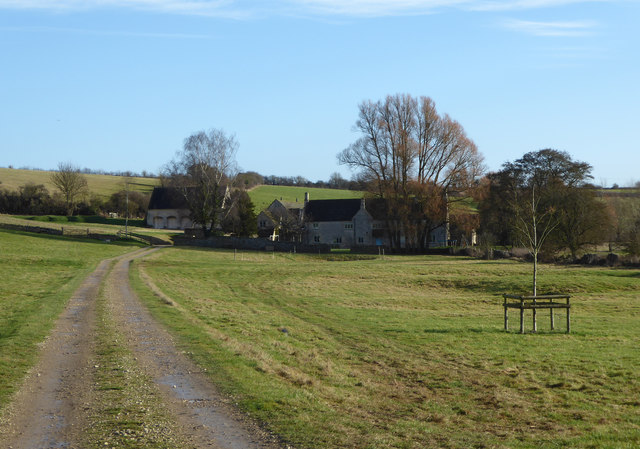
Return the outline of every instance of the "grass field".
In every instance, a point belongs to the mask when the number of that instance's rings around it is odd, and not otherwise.
[[[136,247],[131,244],[112,243],[108,244],[93,240],[89,241],[0,230],[0,265],[2,269],[2,281],[0,287],[0,408],[5,406],[10,396],[19,385],[19,381],[35,361],[39,344],[49,332],[55,320],[74,291],[85,277],[95,268],[100,260],[121,254]]]
[[[340,261],[329,261],[319,256],[253,253],[235,254],[229,252],[171,248],[135,263],[132,277],[137,290],[153,311],[178,336],[183,346],[242,407],[267,423],[298,448],[472,448],[575,448],[633,448],[640,446],[640,319],[639,270],[546,266],[541,268],[539,292],[561,291],[573,294],[572,333],[550,332],[548,321],[539,317],[539,333],[504,332],[500,293],[527,293],[532,266],[514,261],[486,261],[440,256],[390,257],[366,260],[346,256]],[[176,302],[174,306],[153,294],[149,286]],[[556,322],[563,323],[560,312]]]
[[[5,224],[23,226],[33,226],[38,227],[51,228],[59,230],[63,228],[71,234],[81,235],[89,232],[95,234],[104,234],[105,238],[115,238],[119,231],[125,231],[125,220],[120,218],[116,219],[107,218],[96,216],[76,216],[70,217],[45,215],[43,216],[17,216],[0,214],[0,224]],[[177,234],[183,234],[183,231],[147,228],[143,220],[129,220],[128,232],[134,235],[145,236],[150,236],[162,240],[167,244],[172,244],[171,237]]]
[[[328,199],[361,198],[364,192],[357,191],[332,189],[312,188],[289,186],[279,186],[264,185],[253,188],[249,193],[257,213],[265,209],[276,199],[291,202],[297,202],[304,205],[305,192],[310,192],[310,199]]]
[[[6,188],[10,190],[16,190],[27,183],[42,184],[47,188],[51,195],[58,190],[51,182],[50,177],[52,172],[46,171],[14,169],[0,168],[0,188]],[[119,176],[86,174],[89,191],[94,194],[104,197],[108,197],[112,194],[125,189],[125,178]],[[147,178],[133,177],[129,179],[130,183],[130,190],[145,193],[150,193],[154,187],[160,184],[157,178]]]

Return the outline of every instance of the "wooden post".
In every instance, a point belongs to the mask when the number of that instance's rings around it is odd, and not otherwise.
[[[550,307],[550,323],[551,329],[553,332],[554,328],[554,311],[553,307]],[[553,304],[553,299],[552,300],[551,298],[550,303]]]
[[[523,334],[524,332],[524,301],[525,300],[521,299],[520,310],[520,333]]]
[[[537,309],[535,308],[536,304],[536,300],[534,296],[533,303],[534,308],[532,309],[533,323],[533,332],[537,332]]]
[[[570,297],[568,297],[566,298],[567,306],[567,333],[570,333]]]
[[[507,299],[506,295],[502,295],[504,296],[504,329],[507,330],[508,330],[508,314],[507,309],[508,311],[507,304]]]

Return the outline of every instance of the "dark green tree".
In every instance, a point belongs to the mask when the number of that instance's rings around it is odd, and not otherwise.
[[[254,209],[254,205],[250,197],[247,192],[243,191],[236,191],[232,196],[233,200],[233,204],[225,218],[223,224],[223,230],[234,234],[241,237],[253,237],[257,232],[257,216]]]
[[[539,151],[527,153],[522,158],[512,162],[506,162],[501,170],[488,176],[489,181],[488,192],[484,201],[480,206],[484,230],[508,239],[511,244],[521,245],[527,248],[533,257],[533,294],[537,294],[538,257],[543,248],[568,248],[573,252],[577,251],[581,246],[594,241],[591,230],[594,226],[585,218],[588,213],[597,205],[584,190],[586,181],[591,178],[591,166],[585,162],[573,161],[568,153],[552,149],[544,149]],[[586,238],[578,238],[579,233]],[[606,232],[601,236],[606,239]]]

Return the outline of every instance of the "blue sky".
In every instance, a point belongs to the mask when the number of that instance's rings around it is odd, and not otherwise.
[[[245,171],[327,180],[335,170],[350,178],[350,170],[337,164],[336,154],[359,137],[353,130],[359,102],[398,93],[432,97],[440,111],[459,121],[479,148],[491,170],[530,151],[549,147],[569,152],[574,158],[593,164],[594,183],[626,185],[640,180],[640,26],[640,2],[636,0],[585,1],[573,0],[342,0],[268,0],[263,2],[223,0],[0,0],[0,166],[54,168],[62,161],[93,169],[158,172],[174,155],[190,133],[214,127],[235,135],[239,143],[238,164]]]

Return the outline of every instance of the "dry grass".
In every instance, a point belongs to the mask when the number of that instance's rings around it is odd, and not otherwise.
[[[564,290],[577,295],[573,334],[551,333],[541,319],[539,335],[503,332],[500,292],[527,289],[531,266],[511,261],[491,262],[441,257],[389,257],[383,260],[331,262],[318,257],[248,253],[234,259],[234,253],[178,249],[162,252],[141,263],[146,281],[177,305],[169,306],[137,281],[138,289],[153,309],[181,338],[185,348],[250,412],[269,422],[273,429],[300,447],[374,448],[477,447],[632,447],[640,443],[638,402],[640,379],[635,368],[640,364],[640,303],[636,294],[639,271],[544,266],[540,290]]]
[[[50,193],[54,193],[57,189],[51,182],[50,177],[52,172],[48,171],[30,170],[0,168],[0,188],[5,188],[11,190],[16,190],[27,183],[42,184],[47,188]],[[93,194],[103,197],[108,197],[112,194],[125,189],[125,178],[120,176],[100,175],[89,174],[86,175],[89,191]],[[133,177],[129,178],[131,190],[146,193],[150,193],[154,187],[159,185],[158,178],[145,178]]]

